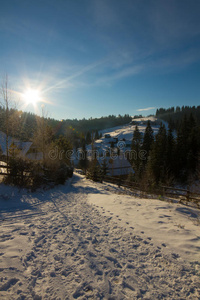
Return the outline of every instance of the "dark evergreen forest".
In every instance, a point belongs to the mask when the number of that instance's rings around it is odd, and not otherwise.
[[[156,113],[156,117],[168,122],[170,127],[170,128],[178,130],[182,121],[184,117],[188,118],[192,115],[195,121],[197,126],[200,126],[200,106],[184,106],[180,107],[179,106],[175,107],[172,107],[167,109],[163,108],[161,108],[157,109]]]
[[[143,141],[141,143],[137,127],[133,135],[133,149],[137,144],[137,151],[141,150],[145,150],[147,154],[146,160],[142,161],[138,158],[137,160],[132,162],[133,165],[136,171],[135,177],[138,182],[150,183],[153,185],[160,183],[164,183],[168,185],[175,183],[183,183],[191,184],[200,178],[200,106],[196,107],[183,106],[182,108],[179,107],[166,109],[162,108],[158,109],[156,113],[157,118],[168,122],[169,126],[168,131],[162,123],[158,133],[154,138],[152,131],[150,122],[148,122]]]

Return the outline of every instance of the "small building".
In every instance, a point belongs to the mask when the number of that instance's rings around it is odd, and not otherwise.
[[[125,177],[132,173],[133,174],[135,173],[130,163],[124,155],[121,155],[119,156],[116,155],[112,157],[101,157],[97,159],[100,166],[102,166],[106,161],[107,169],[108,167],[107,174],[108,176],[112,176],[117,177],[121,176]]]
[[[110,134],[105,134],[104,137],[106,139],[110,139],[111,138]]]
[[[8,139],[8,144],[9,156],[15,156],[32,160],[42,160],[43,156],[41,152],[38,152],[38,149],[35,147],[34,146],[32,142],[23,142],[15,138],[9,136]],[[0,148],[2,152],[2,155],[5,156],[7,155],[6,136],[6,134],[0,131]]]
[[[29,151],[32,144],[32,142],[23,142],[15,138],[9,136],[8,139],[8,143],[9,155],[12,155],[12,152],[17,154],[15,155],[21,157],[26,157],[27,152]],[[2,151],[2,155],[6,155],[7,150],[6,139],[6,134],[0,131],[0,147]]]

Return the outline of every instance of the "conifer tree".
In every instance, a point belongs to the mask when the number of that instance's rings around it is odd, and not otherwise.
[[[101,171],[102,177],[106,176],[108,171],[108,165],[106,159],[104,159],[101,165]]]
[[[91,135],[92,134],[88,131],[86,135],[86,142],[87,146],[89,144],[91,144],[92,140]]]
[[[141,149],[141,133],[140,133],[137,125],[136,124],[135,129],[133,133],[133,136],[131,148],[131,158],[130,158],[133,168],[135,172],[135,177],[137,181],[140,178],[142,170],[142,161],[141,161],[139,153]]]
[[[148,163],[147,162],[147,159],[149,155],[150,150],[152,146],[154,139],[153,131],[149,120],[148,120],[144,135],[143,143],[142,146],[142,150],[146,151],[146,160],[144,160],[144,164]]]
[[[166,179],[168,180],[168,184],[172,184],[173,179],[174,181],[175,171],[176,160],[175,153],[175,147],[176,145],[175,140],[173,134],[172,128],[170,126],[167,133],[166,150]]]
[[[139,151],[141,147],[141,133],[140,133],[137,125],[136,124],[135,129],[133,133],[133,137],[132,142],[131,149],[137,151],[135,152],[139,152]]]
[[[190,131],[189,126],[189,124],[186,115],[185,115],[183,120],[181,122],[178,130],[177,135],[176,156],[176,178],[178,178],[182,181],[186,181],[188,174],[187,170],[187,166],[188,148],[188,139]]]
[[[86,174],[87,178],[88,178],[94,181],[98,181],[101,180],[102,176],[101,167],[100,167],[98,162],[96,158],[94,158],[90,163]]]
[[[164,125],[162,123],[161,125],[158,132],[158,133],[155,138],[155,142],[154,142],[152,150],[150,153],[150,157],[149,166],[152,173],[155,179],[156,183],[157,183],[160,181],[164,181],[166,173],[167,166],[166,163],[166,148],[167,140],[166,129]]]
[[[86,141],[84,140],[82,140],[82,152],[79,158],[79,164],[80,166],[84,171],[85,174],[88,166],[87,150],[86,149]]]
[[[95,132],[95,140],[98,140],[99,138],[99,134],[97,129]]]
[[[194,174],[195,171],[197,166],[198,148],[198,146],[196,136],[196,132],[194,128],[191,132],[188,143],[189,143],[189,150],[187,156],[187,167],[188,175],[190,175]]]
[[[68,164],[69,166],[71,165],[70,158],[68,154],[72,149],[72,145],[71,144],[66,137],[62,136],[59,137],[59,138],[54,141],[54,146],[58,148],[58,152],[59,154],[58,158],[59,160],[64,162]]]

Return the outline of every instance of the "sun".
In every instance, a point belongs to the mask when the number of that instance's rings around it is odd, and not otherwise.
[[[32,104],[34,107],[39,100],[40,102],[40,92],[38,90],[34,89],[29,89],[23,93],[23,97],[27,105],[30,104]]]

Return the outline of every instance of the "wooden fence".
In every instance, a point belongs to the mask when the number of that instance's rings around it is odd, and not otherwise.
[[[0,175],[6,175],[7,174],[7,170],[11,169],[7,166],[5,165],[0,165]],[[6,172],[2,172],[4,171],[1,169],[6,169]]]
[[[19,172],[19,174],[10,174],[11,167],[9,166],[4,165],[0,165],[0,175],[4,175],[4,176],[9,174],[10,175],[16,177],[25,177],[29,178],[33,177],[30,173],[30,171],[26,170],[21,171],[23,172]],[[2,169],[5,169],[5,171],[4,173]]]
[[[162,190],[163,188],[163,193],[164,195],[168,195],[175,198],[179,198],[181,200],[179,201],[185,200],[187,202],[194,202],[199,208],[200,206],[200,193],[191,191],[189,188],[185,189],[170,187],[165,186],[161,186]]]
[[[102,182],[106,182],[118,185],[118,187],[122,187],[127,188],[131,190],[141,191],[145,194],[151,193],[163,196],[170,196],[171,198],[175,198],[179,200],[180,202],[185,201],[186,205],[189,202],[193,202],[198,206],[196,207],[200,207],[200,193],[196,192],[192,192],[189,188],[185,189],[166,186],[159,185],[155,188],[152,191],[150,187],[147,187],[147,189],[142,188],[138,183],[133,182],[120,178],[113,177],[109,176],[104,176],[98,179],[98,181]]]

